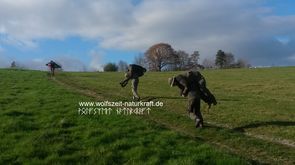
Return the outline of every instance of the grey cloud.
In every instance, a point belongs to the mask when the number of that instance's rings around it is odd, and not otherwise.
[[[0,50],[0,68],[5,68],[10,67],[10,65],[12,61],[11,59],[10,59],[2,53],[1,52]]]
[[[159,42],[168,42],[176,49],[183,49],[190,52],[194,50],[199,50],[203,58],[213,57],[219,48],[227,52],[232,52],[238,57],[244,58],[256,65],[269,65],[273,63],[280,65],[283,64],[294,65],[295,61],[291,60],[295,53],[294,46],[295,30],[295,15],[285,16],[280,16],[274,15],[271,9],[262,5],[266,1],[262,0],[247,1],[249,0],[227,0],[221,1],[209,0],[205,1],[199,0],[144,0],[136,4],[131,0],[127,0],[123,3],[119,0],[87,0],[83,1],[73,0],[20,0],[16,1],[0,0],[0,34],[8,35],[16,42],[10,42],[26,45],[34,45],[33,39],[51,38],[60,39],[72,35],[81,37],[99,39],[101,47],[119,49],[144,51],[153,44]],[[286,45],[275,39],[276,36],[286,36],[291,39]],[[92,62],[91,66],[96,67],[100,65],[99,62]],[[98,61],[96,56],[92,55],[93,61]]]
[[[1,33],[6,33],[21,40],[29,39],[48,38],[63,38],[69,35],[79,35],[83,37],[90,37],[112,36],[114,35],[128,24],[130,23],[130,11],[132,11],[132,6],[131,2],[122,3],[118,0],[102,0],[98,1],[94,0],[79,1],[75,0],[53,0],[49,1],[43,0],[30,0],[26,1],[22,0],[16,1],[1,0],[0,3],[0,21]]]
[[[91,60],[89,68],[90,71],[102,71],[103,69],[103,60],[104,52],[96,50],[92,50],[90,53]]]
[[[66,71],[87,71],[87,67],[85,65],[82,61],[76,58],[70,57],[72,56],[63,55],[61,56],[56,57],[52,60],[54,61],[62,66],[62,69]]]
[[[46,71],[50,69],[45,65],[51,60],[52,60],[58,64],[61,65],[63,70],[66,71],[88,71],[88,70],[84,63],[80,60],[67,55],[60,55],[62,56],[55,57],[51,59],[41,59],[43,58],[38,59],[34,59],[22,61],[20,62],[16,61],[18,67],[29,69],[37,70],[41,70]]]
[[[292,43],[285,45],[275,40],[275,36],[285,35],[290,37],[290,40],[294,40],[295,16],[273,16],[269,8],[261,7],[258,1],[247,2],[245,1],[213,1],[188,1],[146,1],[134,14],[137,19],[137,23],[125,32],[124,35],[106,39],[102,45],[108,47],[119,47],[125,49],[145,49],[152,44],[158,42],[167,42],[177,49],[184,49],[191,52],[196,49],[200,51],[203,58],[215,55],[218,49],[222,49],[228,52],[233,52],[237,57],[246,59],[255,65],[281,65],[285,64],[290,65],[295,65],[294,61],[285,60],[291,55],[295,53]]]

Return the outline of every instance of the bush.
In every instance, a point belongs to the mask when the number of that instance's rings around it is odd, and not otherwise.
[[[105,65],[103,69],[104,69],[105,72],[113,72],[118,71],[118,66],[114,63],[109,63]]]

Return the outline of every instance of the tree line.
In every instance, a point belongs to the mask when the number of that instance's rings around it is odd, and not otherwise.
[[[201,64],[199,63],[200,55],[199,51],[194,51],[190,54],[183,50],[174,50],[169,44],[165,43],[161,43],[151,46],[144,54],[140,54],[137,56],[135,56],[133,63],[140,65],[146,68],[151,71],[176,71],[189,70],[211,68],[219,69],[232,68],[245,68],[251,66],[245,60],[241,59],[236,60],[234,55],[230,52],[228,53],[221,50],[218,50],[215,56],[215,59],[211,59],[205,58]],[[121,61],[117,63],[107,63],[104,67],[104,71],[125,71],[128,66],[127,62]]]

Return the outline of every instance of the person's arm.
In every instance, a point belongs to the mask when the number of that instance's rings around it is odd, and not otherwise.
[[[184,86],[183,86],[178,83],[176,83],[176,85],[180,90],[180,96],[184,95],[183,94],[184,88]]]
[[[182,96],[187,96],[188,92],[188,87],[186,78],[182,76],[177,76],[176,79],[178,83],[178,84],[182,86],[181,95]]]

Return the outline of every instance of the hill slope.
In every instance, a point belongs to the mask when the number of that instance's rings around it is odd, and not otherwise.
[[[293,164],[295,159],[295,119],[295,114],[294,110],[295,104],[295,84],[294,67],[287,67],[285,68],[245,69],[223,70],[211,70],[202,72],[206,78],[208,86],[217,97],[219,104],[208,113],[205,106],[202,107],[205,120],[208,126],[206,129],[200,130],[195,129],[192,121],[188,118],[185,110],[186,106],[186,100],[178,96],[178,89],[174,88],[170,88],[167,84],[167,78],[180,73],[178,72],[169,72],[157,73],[149,72],[140,79],[139,91],[144,101],[161,101],[165,104],[163,108],[154,108],[150,115],[141,118],[147,121],[152,121],[172,130],[193,138],[199,138],[219,148],[227,150],[251,160],[256,160],[263,163],[275,163]],[[70,87],[70,89],[76,89],[82,94],[92,96],[97,100],[124,101],[131,101],[131,95],[130,87],[121,88],[118,83],[123,77],[123,73],[62,73],[56,78],[60,85]]]
[[[0,97],[0,164],[54,164],[59,163],[74,164],[78,163],[101,164],[161,164],[165,163],[172,164],[246,164],[247,160],[220,148],[219,149],[201,139],[169,129],[164,126],[157,121],[149,120],[147,116],[141,117],[123,115],[98,115],[94,116],[78,114],[79,105],[78,103],[82,101],[95,101],[96,95],[105,99],[112,99],[108,96],[116,97],[119,93],[112,88],[111,84],[99,84],[101,91],[96,89],[94,93],[85,92],[90,85],[96,86],[95,79],[87,79],[87,83],[75,81],[82,87],[67,85],[68,77],[79,78],[82,74],[66,73],[59,75],[57,80],[48,78],[46,72],[15,70],[2,70],[0,72],[0,91],[2,94]],[[106,74],[100,78],[107,82],[107,78],[115,78],[118,74]],[[103,92],[102,96],[97,94]],[[96,77],[95,72],[92,76]]]

